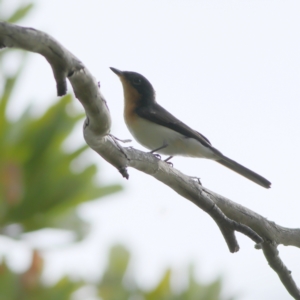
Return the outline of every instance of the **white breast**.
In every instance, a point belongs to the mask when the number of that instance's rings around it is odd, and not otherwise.
[[[169,144],[166,148],[156,151],[161,154],[176,156],[176,155],[183,156],[196,157],[200,157],[214,159],[215,156],[212,151],[193,138],[188,138],[177,132],[166,127],[159,125],[153,123],[147,120],[137,117],[134,122],[127,123],[127,126],[131,133],[138,142],[149,150],[153,150],[159,148],[165,144]]]

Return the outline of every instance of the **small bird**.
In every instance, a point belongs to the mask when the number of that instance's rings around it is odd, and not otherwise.
[[[150,82],[142,75],[135,72],[121,71],[114,68],[110,68],[120,79],[123,86],[125,103],[124,112],[124,116],[125,122],[129,130],[135,139],[142,145],[153,152],[170,156],[164,161],[167,161],[176,155],[181,156],[205,158],[213,160],[223,165],[265,188],[270,188],[271,184],[267,179],[254,172],[225,156],[218,150],[212,146],[208,139],[179,120],[156,102],[155,93],[154,89]]]

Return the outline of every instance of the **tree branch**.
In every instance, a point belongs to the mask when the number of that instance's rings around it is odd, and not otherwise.
[[[257,243],[257,248],[261,248],[269,264],[278,275],[288,292],[296,299],[300,299],[300,293],[290,273],[278,256],[277,244],[300,247],[300,229],[292,229],[279,226],[247,208],[209,190],[204,187],[190,177],[182,173],[149,153],[145,153],[132,148],[123,148],[114,137],[110,135],[111,121],[108,107],[104,98],[101,94],[96,80],[79,60],[52,37],[40,31],[30,28],[26,28],[6,23],[0,22],[0,48],[6,47],[23,49],[43,55],[51,65],[56,83],[58,97],[63,95],[67,92],[66,77],[70,81],[77,99],[82,103],[87,116],[83,127],[84,137],[88,145],[107,161],[119,170],[123,177],[129,179],[127,168],[131,167],[148,174],[170,187],[183,197],[191,201],[211,216],[218,225],[231,252],[237,252],[239,248],[235,235],[235,231],[241,232]]]

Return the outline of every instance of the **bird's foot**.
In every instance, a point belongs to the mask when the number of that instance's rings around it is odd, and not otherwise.
[[[160,155],[156,153],[152,153],[157,159],[161,160],[161,155]],[[150,151],[150,153],[151,153],[151,152]]]
[[[149,153],[153,154],[156,158],[161,159],[161,156],[160,155],[155,153],[155,152],[165,148],[169,145],[166,143],[163,144],[163,145],[149,152]]]
[[[172,167],[173,167],[173,163],[169,161],[169,160],[173,158],[173,156],[170,156],[163,161],[165,162],[171,166]]]

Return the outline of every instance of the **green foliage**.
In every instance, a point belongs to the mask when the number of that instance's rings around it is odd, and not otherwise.
[[[196,281],[191,267],[187,287],[181,292],[174,292],[171,286],[171,279],[174,273],[170,270],[167,270],[162,278],[154,288],[149,291],[138,288],[137,284],[128,271],[128,267],[130,259],[130,254],[124,247],[117,245],[111,248],[108,261],[108,265],[101,279],[93,285],[98,292],[101,300],[126,300],[130,299],[143,300],[215,300],[226,299],[221,296],[221,281],[219,279],[207,284],[201,284]],[[90,284],[81,280],[77,281],[72,280],[67,276],[63,278],[53,286],[47,286],[41,279],[41,275],[43,267],[43,259],[36,250],[33,254],[32,263],[28,270],[22,274],[17,274],[8,269],[4,261],[0,267],[0,300],[71,300],[74,293],[81,287]]]
[[[30,268],[22,274],[17,274],[11,271],[3,261],[0,267],[0,299],[4,300],[66,300],[71,299],[71,295],[80,287],[84,284],[82,281],[73,281],[66,277],[63,278],[53,286],[48,286],[44,284],[41,278],[41,274],[43,267],[43,260],[38,252],[33,252],[32,262]]]
[[[3,90],[0,100],[0,230],[8,233],[7,226],[11,224],[18,224],[23,233],[48,227],[72,230],[76,235],[78,239],[82,238],[86,232],[87,224],[77,216],[76,209],[78,204],[105,196],[118,191],[122,188],[118,185],[111,185],[101,186],[95,183],[94,179],[97,172],[96,164],[91,164],[84,169],[75,173],[71,169],[71,164],[88,148],[86,144],[70,153],[63,151],[62,144],[72,131],[77,122],[82,119],[84,115],[78,112],[68,113],[71,108],[72,100],[70,95],[63,97],[54,104],[40,117],[34,118],[28,108],[16,121],[11,121],[7,116],[7,108],[22,68],[21,66],[14,76],[7,76],[2,73]],[[15,21],[24,17],[33,5],[29,4],[20,8],[11,17],[8,21]]]
[[[201,284],[196,281],[192,266],[190,269],[187,287],[181,292],[175,292],[172,288],[171,280],[173,276],[173,273],[171,269],[166,270],[162,278],[154,288],[148,291],[138,288],[137,284],[128,271],[128,267],[130,259],[130,254],[125,248],[119,245],[116,245],[111,249],[109,257],[109,262],[106,270],[102,278],[97,285],[100,297],[104,300],[123,300],[127,299],[150,300],[214,300],[225,299],[221,297],[221,280],[219,279],[207,284]]]
[[[6,212],[0,218],[0,225],[4,226],[13,222],[22,224],[25,231],[31,231],[48,226],[48,223],[54,223],[52,218],[64,213],[73,207],[85,201],[97,198],[117,191],[121,188],[116,185],[101,187],[95,185],[93,179],[97,170],[95,165],[91,165],[81,172],[75,174],[71,171],[70,166],[73,160],[79,156],[88,146],[84,146],[71,153],[67,153],[62,150],[62,144],[82,115],[70,116],[66,110],[71,101],[71,96],[66,96],[53,106],[40,118],[34,119],[27,113],[23,114],[20,119],[12,124],[6,122],[6,126],[1,126],[1,131],[6,133],[1,135],[0,156],[1,175],[5,182],[1,187],[1,200],[2,212]]]
[[[123,278],[125,277],[125,273],[127,269],[130,257],[129,253],[126,249],[121,246],[114,246],[111,250],[109,257],[109,263],[107,268],[103,275],[102,280],[98,283],[99,295],[103,300],[110,300],[129,299],[132,293],[123,283]]]
[[[16,78],[8,78],[3,95],[0,101],[0,113],[1,117],[0,134],[0,206],[1,210],[0,219],[0,224],[2,228],[12,223],[19,223],[25,232],[31,231],[47,227],[67,228],[68,223],[63,221],[67,219],[78,222],[74,216],[74,207],[83,202],[104,196],[121,190],[119,185],[100,187],[93,182],[97,171],[96,165],[90,165],[86,169],[76,173],[72,172],[70,167],[74,159],[78,158],[82,152],[86,150],[87,146],[83,146],[69,154],[62,150],[62,143],[71,132],[78,120],[82,119],[82,114],[71,115],[66,111],[71,103],[71,96],[66,96],[62,98],[45,112],[41,117],[34,119],[27,110],[17,121],[12,122],[8,120],[5,113],[8,100]]]
[[[22,5],[19,8],[15,9],[17,10],[10,15],[12,16],[6,17],[2,15],[3,9],[1,9],[2,1],[3,0],[0,0],[0,21],[5,21],[11,23],[15,23],[23,19],[29,14],[33,7],[33,3],[30,3]]]
[[[168,300],[175,299],[172,297],[176,297],[176,299],[178,295],[174,295],[174,293],[172,293],[170,280],[171,280],[172,271],[169,268],[165,273],[161,280],[155,289],[145,294],[145,300]]]
[[[205,285],[197,282],[194,277],[193,267],[191,265],[189,272],[189,289],[183,292],[179,299],[194,300],[216,300],[220,299],[221,287],[221,280],[219,279],[216,280],[211,283]],[[234,298],[229,298],[232,299]]]
[[[22,6],[16,11],[8,18],[7,22],[11,23],[15,23],[22,19],[30,12],[33,7],[33,4],[31,3],[23,6]]]

